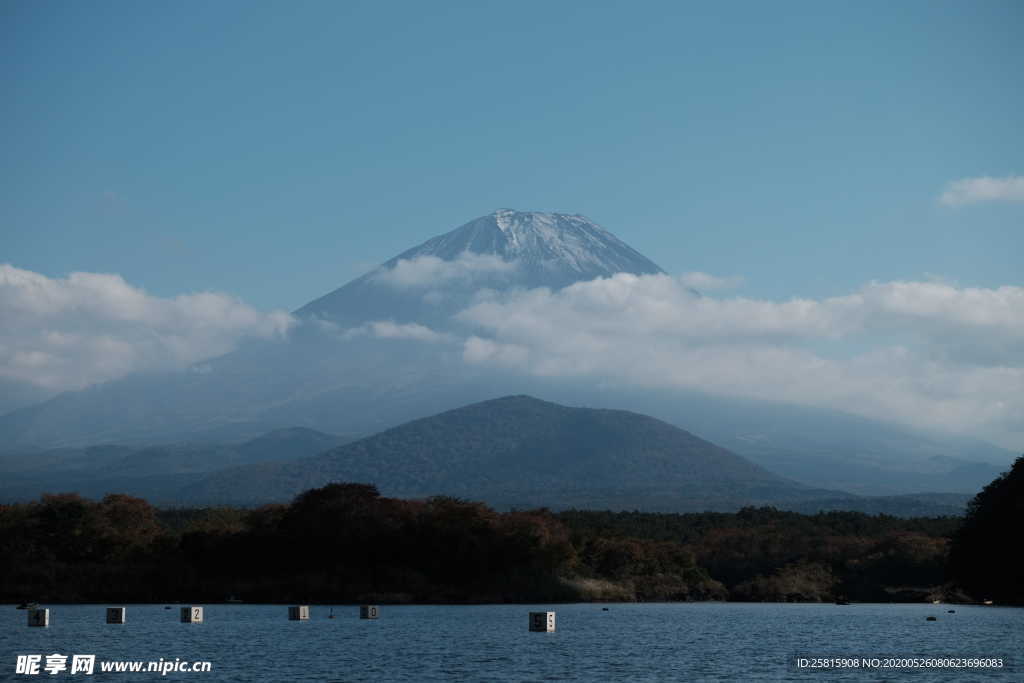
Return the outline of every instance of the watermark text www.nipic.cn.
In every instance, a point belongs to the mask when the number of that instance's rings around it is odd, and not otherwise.
[[[72,675],[93,675],[97,669],[103,673],[134,672],[149,672],[164,675],[173,672],[211,672],[211,665],[210,661],[182,661],[179,657],[172,660],[161,659],[153,661],[101,660],[97,663],[95,654],[79,654],[67,655],[55,653],[47,655],[36,654],[18,655],[14,673],[22,675],[34,675],[45,674],[54,675],[64,673]]]

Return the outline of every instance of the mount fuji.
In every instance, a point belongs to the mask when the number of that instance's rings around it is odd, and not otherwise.
[[[482,289],[539,288],[560,289],[575,282],[610,276],[622,272],[639,275],[665,273],[658,266],[599,225],[578,214],[525,212],[503,209],[471,221],[450,232],[435,237],[392,258],[366,274],[296,310],[297,317],[327,319],[339,324],[353,325],[383,318],[400,323],[426,323],[447,327],[450,315],[468,303],[473,293]]]
[[[232,352],[177,372],[138,375],[72,392],[0,416],[0,450],[11,451],[104,444],[149,445],[179,442],[242,442],[273,430],[302,427],[350,439],[367,436],[409,421],[504,395],[527,394],[570,405],[637,411],[687,429],[780,474],[819,488],[848,490],[867,496],[933,491],[974,491],[1010,460],[1010,453],[976,440],[943,437],[825,410],[688,392],[610,385],[599,380],[540,377],[465,362],[461,351],[467,330],[457,314],[488,293],[541,288],[560,289],[582,281],[624,273],[638,275],[664,274],[660,267],[605,229],[579,214],[528,212],[501,209],[426,241],[293,312],[295,323],[285,340],[247,342]]]

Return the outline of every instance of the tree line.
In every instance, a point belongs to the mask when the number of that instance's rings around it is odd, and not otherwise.
[[[372,484],[337,483],[302,493],[291,504],[244,508],[157,509],[141,499],[115,493],[95,502],[74,494],[45,495],[37,502],[0,506],[0,602],[220,602],[231,596],[250,602],[518,602],[614,600],[894,601],[991,599],[1021,605],[1024,577],[1014,559],[1016,531],[1024,520],[1024,457],[974,499],[965,518],[899,518],[850,512],[831,512],[808,515],[767,508],[746,508],[736,513],[663,514],[634,512],[534,510],[499,512],[481,503],[446,497],[406,500],[383,497]]]

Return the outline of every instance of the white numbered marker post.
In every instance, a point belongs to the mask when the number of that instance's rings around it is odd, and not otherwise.
[[[529,612],[529,630],[533,632],[555,632],[555,625],[556,613],[551,611],[546,612]]]
[[[375,605],[364,605],[360,607],[360,619],[379,619],[379,607]]]
[[[126,608],[122,607],[108,607],[106,610],[106,624],[124,624],[126,619]]]
[[[288,609],[288,616],[289,620],[298,621],[309,620],[309,606],[303,605],[291,606]]]
[[[198,606],[181,607],[181,623],[203,623],[203,607]]]

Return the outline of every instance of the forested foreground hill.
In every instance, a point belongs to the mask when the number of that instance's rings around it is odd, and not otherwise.
[[[604,509],[643,509],[653,511],[736,510],[745,505],[819,503],[831,498],[851,499],[849,494],[814,489],[774,474],[729,451],[668,423],[628,411],[570,407],[521,395],[480,402],[413,421],[312,457],[281,463],[268,463],[222,470],[183,489],[179,497],[191,504],[222,503],[249,505],[292,500],[299,492],[335,481],[371,482],[387,495],[410,499],[438,494],[480,500],[501,509],[541,507]]]
[[[970,599],[951,587],[946,571],[947,546],[962,522],[959,518],[903,519],[846,512],[806,515],[767,508],[746,508],[737,513],[664,514],[534,510],[499,513],[483,504],[446,497],[406,500],[382,497],[372,485],[334,484],[302,493],[292,503],[255,509],[221,508],[157,510],[141,499],[113,494],[96,503],[72,494],[44,496],[39,502],[0,506],[0,601],[217,602],[231,595],[253,602],[472,602],[634,600],[654,601],[721,599],[779,601]]]

